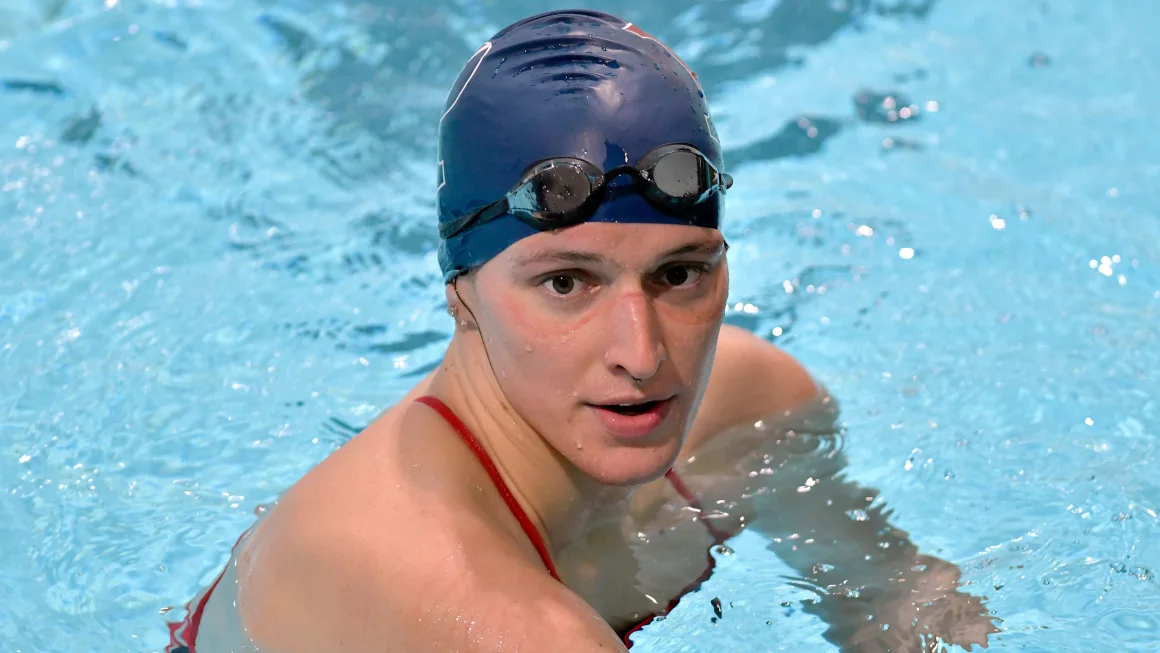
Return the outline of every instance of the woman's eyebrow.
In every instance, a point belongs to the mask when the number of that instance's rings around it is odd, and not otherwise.
[[[725,245],[723,242],[713,242],[711,243],[695,243],[682,246],[665,253],[657,258],[661,260],[693,254],[700,254],[714,256],[718,255],[724,251]]]
[[[537,252],[524,256],[517,257],[514,262],[518,265],[524,265],[538,263],[561,263],[584,264],[600,264],[604,262],[604,258],[598,254],[571,250],[560,250],[554,249]]]
[[[584,251],[561,249],[547,249],[516,257],[513,263],[521,265],[549,263],[592,264],[600,265],[606,262],[605,258],[600,254]],[[663,261],[682,256],[691,255],[702,255],[715,256],[719,255],[724,251],[725,245],[721,242],[706,243],[702,242],[683,245],[663,253],[656,258],[657,261]]]

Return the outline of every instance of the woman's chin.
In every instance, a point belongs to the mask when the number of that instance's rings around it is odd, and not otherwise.
[[[581,457],[574,457],[573,462],[583,473],[604,485],[624,487],[645,484],[662,477],[671,468],[679,452],[679,440],[674,444],[665,444],[655,447],[643,448],[611,446],[604,451]]]
[[[645,470],[641,469],[625,470],[621,469],[613,470],[605,468],[591,471],[583,470],[594,480],[605,486],[616,487],[633,487],[647,484],[662,477],[668,469],[667,466]]]

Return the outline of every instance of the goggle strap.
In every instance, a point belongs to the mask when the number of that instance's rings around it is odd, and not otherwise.
[[[561,157],[560,162],[577,167],[590,180],[590,195],[576,210],[583,213],[600,193],[607,192],[609,181],[622,174],[630,174],[639,182],[643,182],[648,190],[644,194],[656,203],[667,204],[670,209],[683,205],[690,206],[700,203],[715,191],[723,192],[734,184],[732,176],[718,171],[703,153],[690,146],[662,146],[667,150],[658,154],[656,149],[643,157],[636,166],[647,165],[643,170],[635,166],[619,166],[607,172],[601,172],[589,162],[569,157]],[[657,165],[665,156],[682,151],[694,153],[708,169],[707,188],[695,196],[672,196],[660,189],[656,182],[654,172]],[[526,185],[537,183],[537,179],[558,166],[547,164],[555,160],[549,159],[530,166],[518,185],[500,199],[449,223],[440,226],[439,231],[442,238],[447,239],[470,227],[485,224],[505,214],[513,211],[511,199],[516,193],[526,192]],[[529,212],[530,216],[516,216],[540,228],[544,228],[544,219],[533,214],[540,212],[519,207],[514,210],[520,213]],[[562,226],[577,223],[568,215],[561,215],[549,220]]]

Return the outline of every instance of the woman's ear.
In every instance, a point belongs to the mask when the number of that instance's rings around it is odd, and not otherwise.
[[[447,313],[451,316],[456,318],[460,309],[458,297],[453,285],[450,283],[445,285],[445,295],[447,306]]]
[[[474,330],[476,328],[474,317],[469,309],[465,305],[462,298],[459,293],[458,288],[459,277],[454,280],[445,286],[445,296],[447,303],[447,308],[448,314],[452,316],[456,323],[456,329],[466,328]]]

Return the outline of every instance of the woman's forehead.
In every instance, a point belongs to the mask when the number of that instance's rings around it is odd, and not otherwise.
[[[539,233],[513,244],[501,257],[511,266],[518,267],[556,263],[598,265],[606,265],[625,268],[647,268],[678,256],[716,256],[724,251],[724,239],[718,230],[698,227],[656,224],[637,224],[589,222],[562,230]]]

